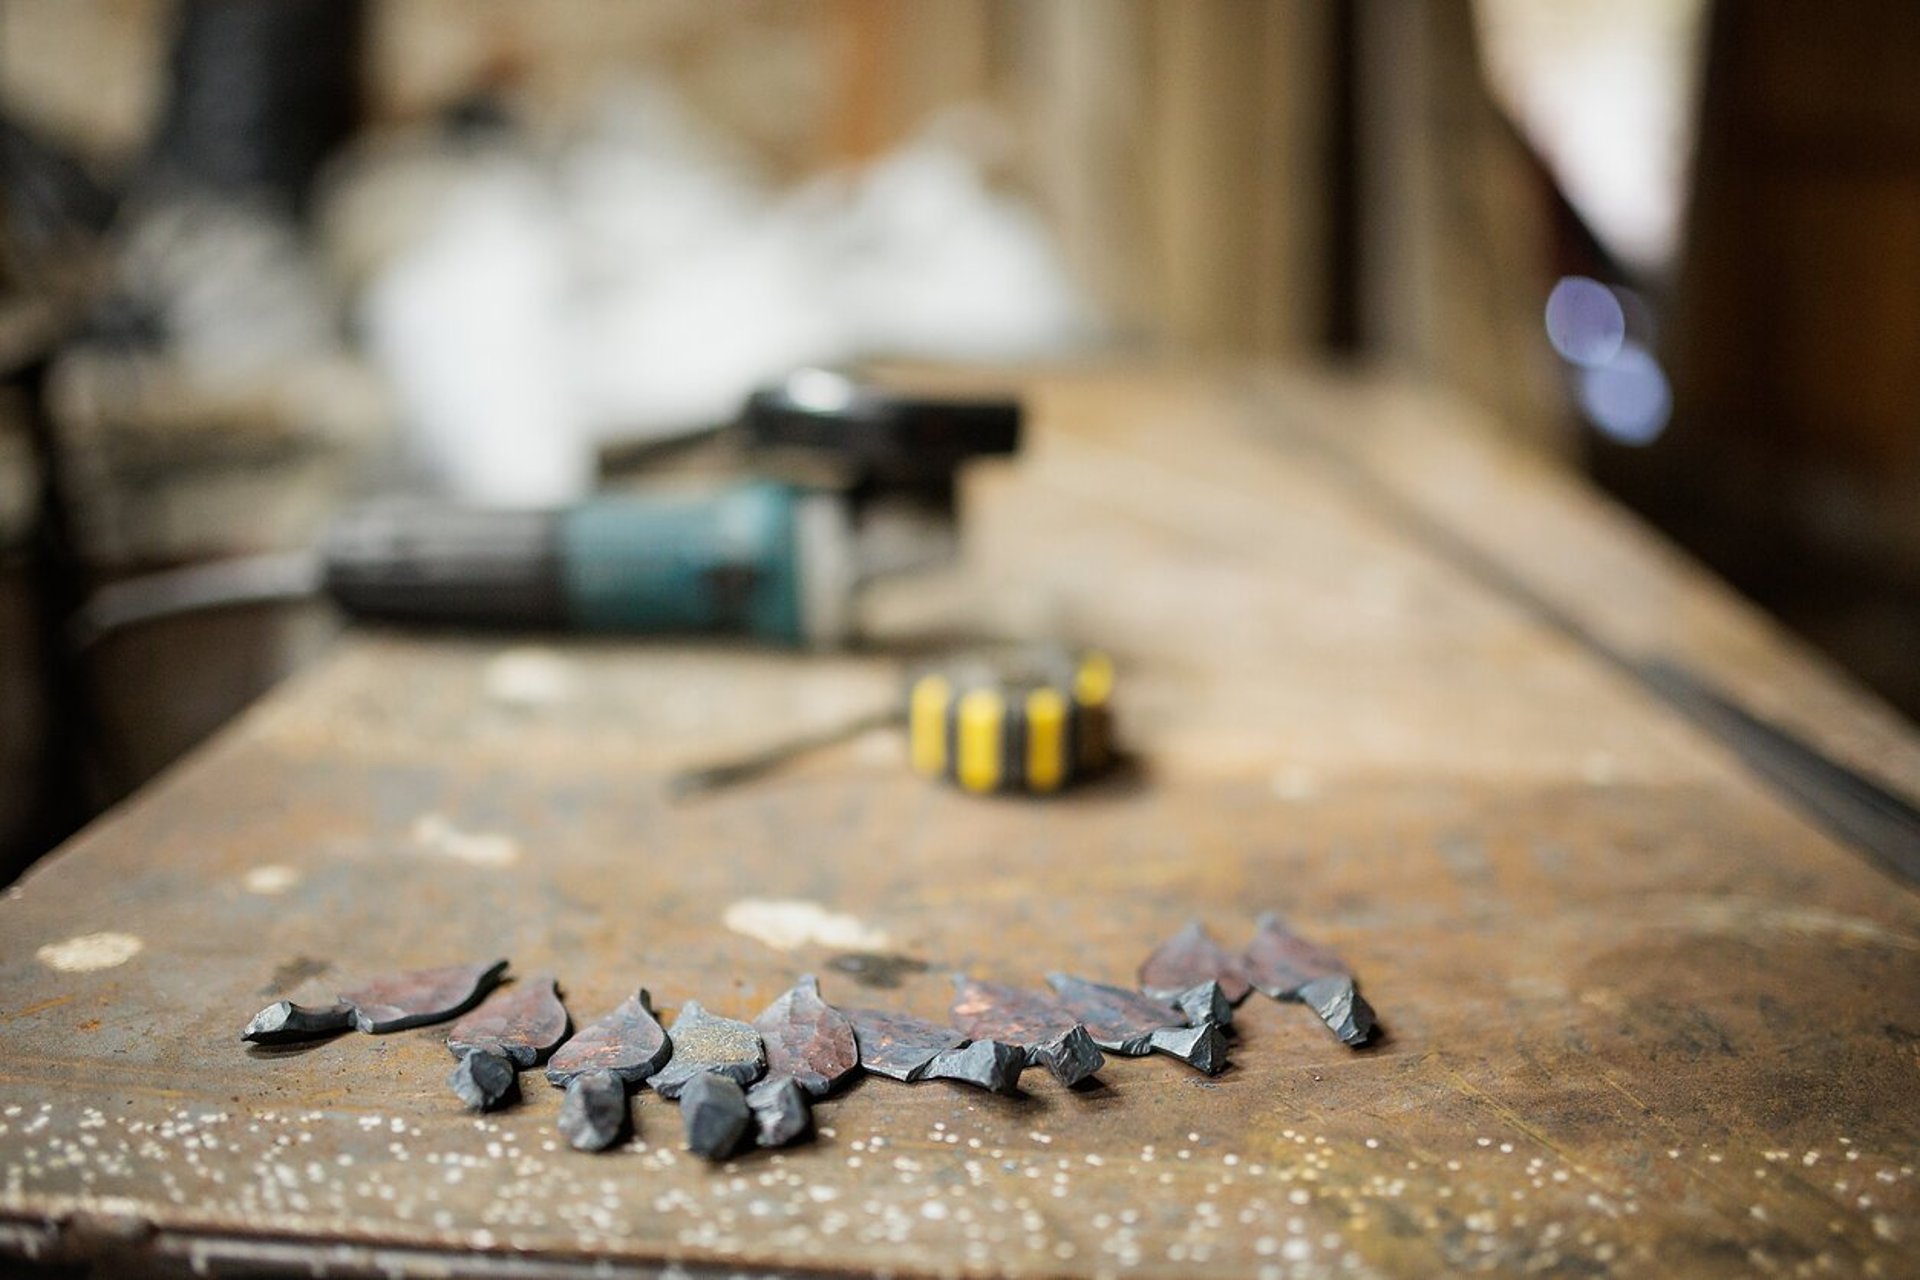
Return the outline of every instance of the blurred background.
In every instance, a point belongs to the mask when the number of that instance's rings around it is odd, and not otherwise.
[[[337,622],[318,604],[291,599],[90,634],[72,622],[101,586],[231,556],[252,556],[258,595],[299,594],[298,552],[346,502],[396,486],[511,506],[559,503],[588,491],[607,457],[726,418],[749,387],[799,364],[905,356],[1015,366],[1091,360],[1278,361],[1423,379],[1478,403],[1513,438],[1593,477],[1910,715],[1920,710],[1920,19],[1912,0],[1859,0],[1840,7],[1692,0],[475,0],[0,0],[0,882],[147,778],[323,647]]]

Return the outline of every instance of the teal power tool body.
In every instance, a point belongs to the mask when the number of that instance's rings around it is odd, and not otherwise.
[[[750,398],[738,422],[708,443],[728,461],[731,481],[677,482],[550,511],[506,511],[409,500],[374,503],[337,522],[322,545],[323,579],[328,593],[355,615],[412,622],[642,633],[735,634],[778,645],[832,645],[850,634],[855,592],[878,575],[942,559],[954,546],[956,474],[969,459],[1017,449],[1021,412],[1015,400],[916,397],[882,391],[822,370],[806,370]]]

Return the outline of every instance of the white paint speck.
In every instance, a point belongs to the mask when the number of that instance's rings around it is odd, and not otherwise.
[[[247,892],[262,895],[277,895],[285,892],[298,883],[300,877],[297,871],[288,866],[273,864],[254,868],[247,872],[243,879],[243,886]]]
[[[520,848],[517,841],[506,834],[464,831],[440,813],[427,813],[417,819],[411,833],[415,845],[422,851],[463,861],[473,865],[498,868],[510,866],[519,860]]]
[[[90,972],[116,967],[125,963],[144,949],[144,942],[134,935],[118,932],[104,931],[80,936],[43,946],[36,951],[36,959],[47,967],[64,972]]]
[[[560,703],[570,695],[573,685],[573,671],[569,661],[554,650],[537,647],[522,647],[504,651],[488,663],[482,677],[482,687],[487,697],[496,702],[522,708],[537,708]]]
[[[752,938],[780,951],[808,944],[852,950],[876,950],[889,945],[885,932],[870,928],[851,914],[832,911],[818,903],[806,900],[778,900],[747,898],[729,905],[722,916],[726,928]]]

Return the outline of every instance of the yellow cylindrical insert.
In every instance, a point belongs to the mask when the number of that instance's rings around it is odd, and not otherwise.
[[[1064,782],[1067,770],[1066,745],[1067,702],[1058,690],[1042,687],[1030,693],[1026,700],[1026,778],[1028,786],[1037,793],[1057,790]]]
[[[992,790],[1000,783],[1005,703],[999,692],[986,689],[974,689],[961,696],[957,709],[956,777],[961,786],[970,791],[983,792]]]
[[[937,777],[945,770],[947,762],[947,732],[946,717],[952,690],[946,678],[930,674],[916,681],[911,691],[909,724],[910,754],[913,769],[922,776]]]

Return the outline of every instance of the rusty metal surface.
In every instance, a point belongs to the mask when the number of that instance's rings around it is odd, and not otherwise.
[[[1528,580],[1619,636],[1705,663],[1755,705],[1912,789],[1920,782],[1914,738],[1577,485],[1484,443],[1446,402],[1379,384],[1289,380],[1261,399],[1202,380],[1135,375],[1039,384],[1031,456],[969,482],[966,568],[950,581],[903,586],[882,612],[902,632],[965,608],[983,633],[1067,624],[1120,659],[1119,725],[1139,768],[1048,804],[968,797],[909,777],[897,736],[878,732],[731,791],[676,805],[662,783],[672,769],[817,729],[892,697],[897,673],[879,656],[809,659],[682,647],[360,637],[9,891],[0,922],[0,1250],[178,1268],[503,1275],[778,1269],[1041,1275],[1821,1274],[1909,1274],[1920,1237],[1920,903],[1807,823],[1646,694],[1398,535],[1288,450],[1273,424],[1332,432]],[[677,1108],[643,1091],[628,1142],[579,1154],[554,1131],[561,1090],[476,1118],[445,1092],[444,1027],[257,1050],[233,1034],[267,1000],[325,1003],[351,977],[492,954],[561,978],[575,1010],[606,1010],[646,984],[670,1018],[690,999],[745,1019],[811,971],[829,1001],[946,1018],[952,970],[1031,987],[1050,969],[1127,983],[1148,946],[1194,919],[1235,947],[1269,908],[1352,964],[1387,1025],[1372,1048],[1347,1050],[1304,1008],[1253,997],[1237,1010],[1232,1066],[1211,1080],[1163,1056],[1115,1061],[1077,1090],[1030,1072],[1020,1097],[866,1079],[819,1108],[817,1141],[712,1167],[683,1153]]]

